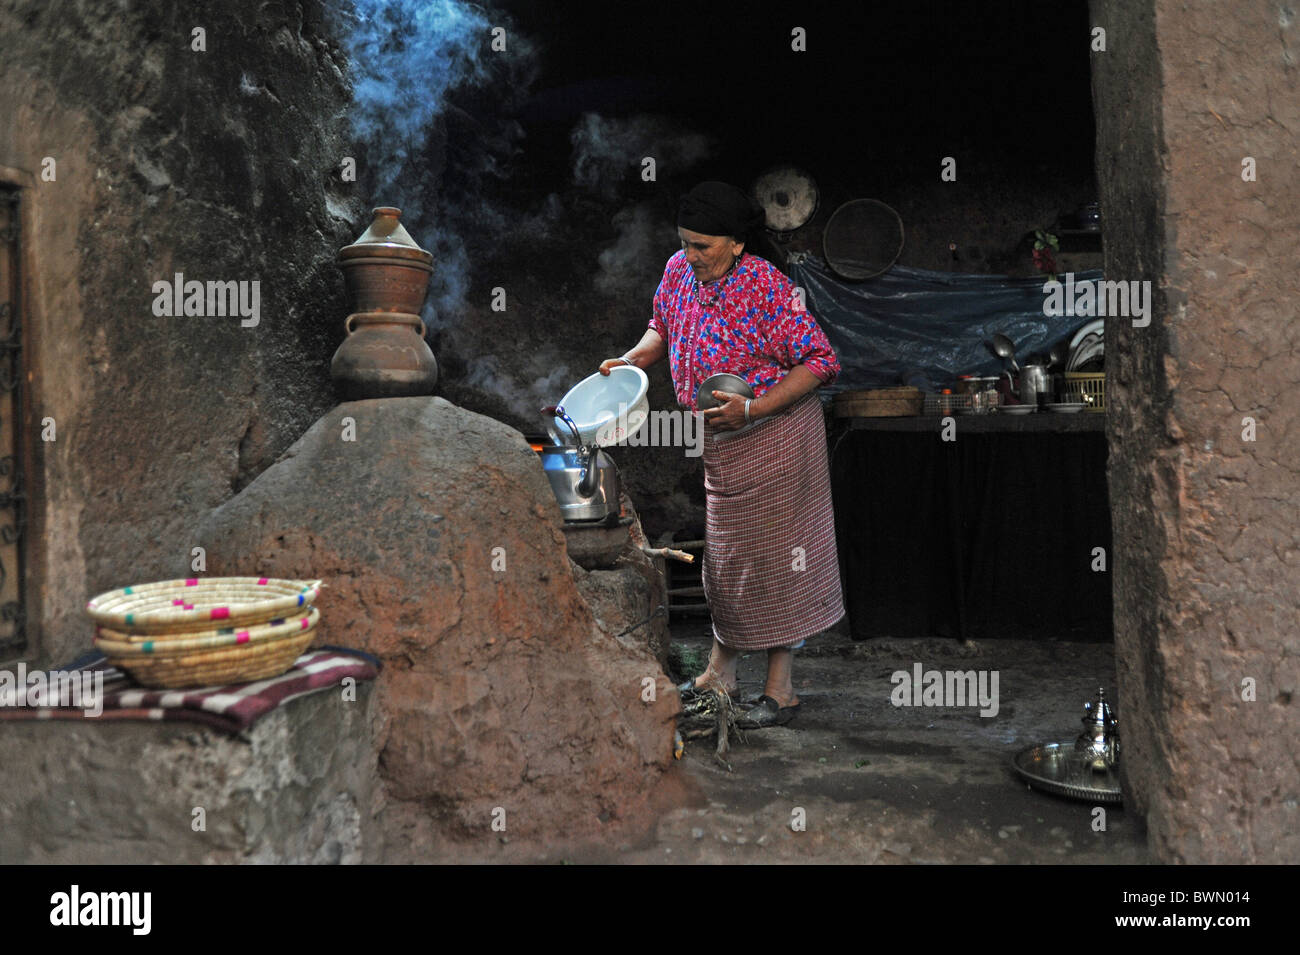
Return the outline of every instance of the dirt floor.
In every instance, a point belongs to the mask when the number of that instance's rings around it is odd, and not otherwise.
[[[1114,804],[1105,806],[1105,831],[1094,831],[1094,805],[1029,790],[1010,767],[1013,754],[1035,743],[1073,739],[1080,732],[1084,701],[1092,699],[1099,686],[1114,686],[1113,645],[1043,640],[959,644],[955,641],[892,639],[855,643],[846,634],[828,633],[795,654],[795,684],[803,706],[789,726],[752,731],[728,753],[730,772],[715,759],[713,738],[689,742],[668,786],[679,790],[675,807],[665,811],[650,839],[577,861],[652,863],[830,863],[1011,864],[1148,863],[1143,821]],[[891,674],[920,662],[925,670],[997,670],[999,707],[995,717],[981,717],[978,707],[893,706]],[[673,625],[675,650],[689,655],[706,656],[710,641],[706,620]],[[765,653],[744,656],[739,673],[742,689],[763,684]],[[804,831],[792,827],[802,815]]]

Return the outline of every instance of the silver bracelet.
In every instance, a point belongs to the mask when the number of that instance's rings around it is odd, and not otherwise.
[[[745,421],[747,425],[751,424],[750,409],[751,399],[746,398],[744,408]]]
[[[620,361],[621,359],[625,364],[633,367],[637,367],[634,362],[625,355],[620,357]]]

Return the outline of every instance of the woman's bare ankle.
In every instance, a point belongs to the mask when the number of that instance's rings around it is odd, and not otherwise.
[[[730,694],[734,694],[738,690],[737,682],[734,676],[728,681],[725,675],[708,667],[695,681],[695,686],[700,689],[711,688],[721,688]]]

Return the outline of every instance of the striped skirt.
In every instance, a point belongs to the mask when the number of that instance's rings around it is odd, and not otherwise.
[[[766,418],[744,432],[714,432],[706,426],[703,455],[707,509],[703,585],[712,616],[715,639],[728,648],[754,650],[793,645],[834,625],[844,614],[835,537],[824,419],[821,402],[810,393],[776,416]]]

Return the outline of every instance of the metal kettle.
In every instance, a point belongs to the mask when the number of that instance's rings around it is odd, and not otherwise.
[[[565,521],[599,521],[618,515],[620,509],[621,481],[613,461],[594,443],[587,445],[582,443],[576,425],[562,407],[550,406],[542,409],[542,415],[560,419],[573,433],[573,444],[558,444],[541,449],[543,469],[560,506]]]

